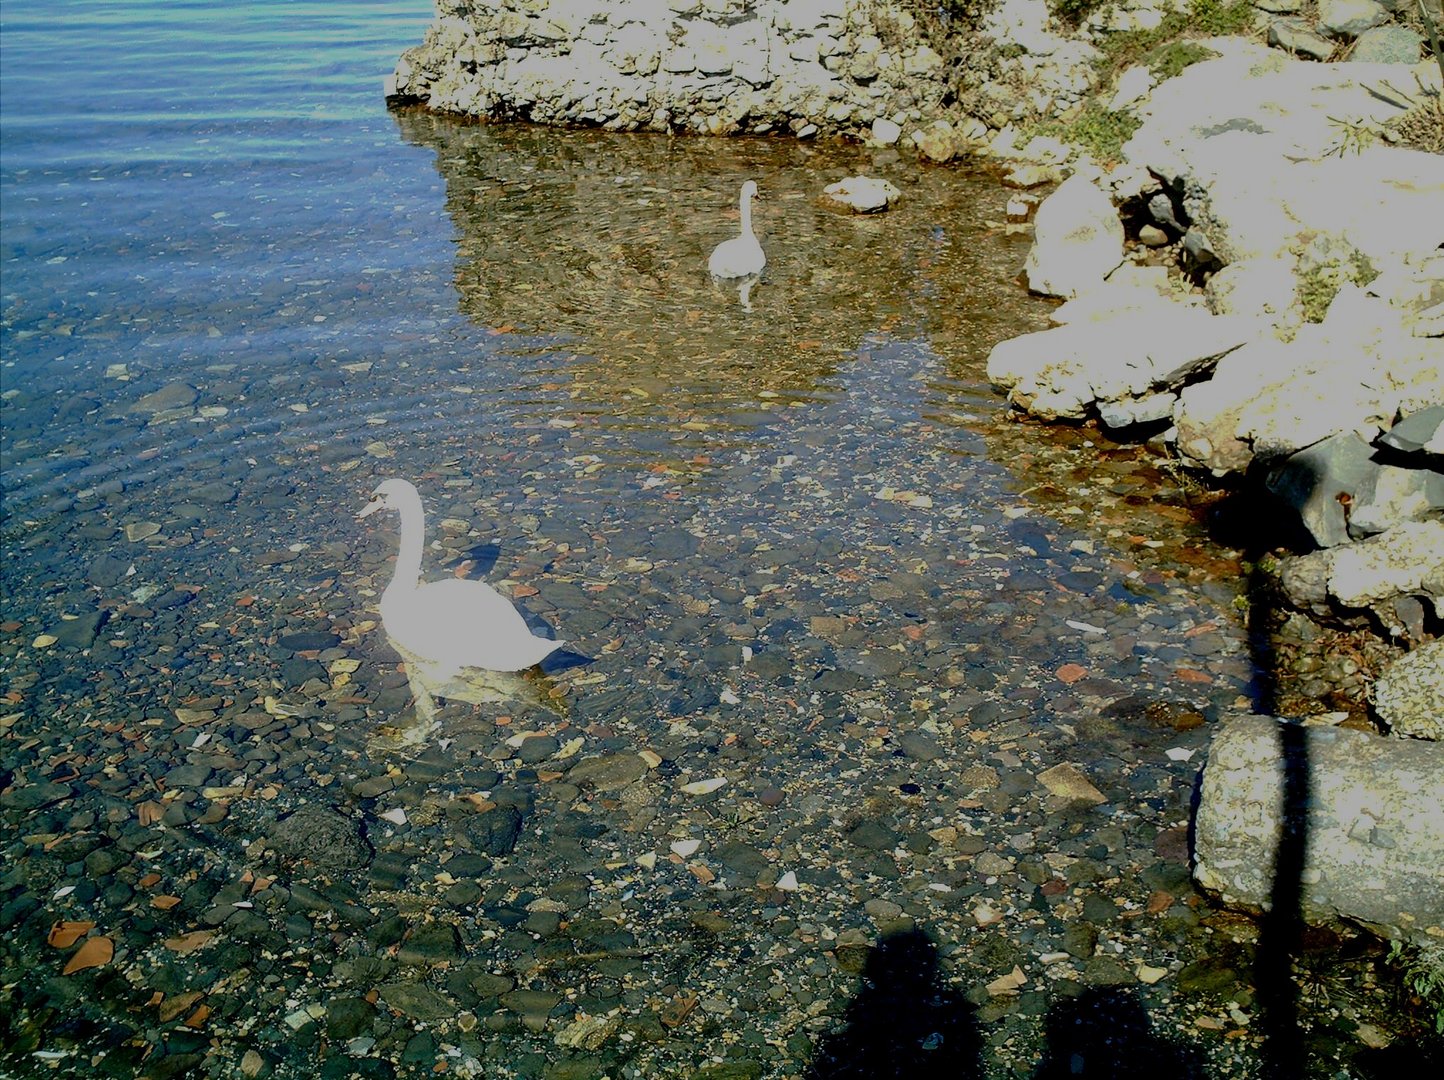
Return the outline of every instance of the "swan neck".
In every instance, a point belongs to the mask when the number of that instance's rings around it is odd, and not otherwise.
[[[399,550],[391,582],[387,590],[415,590],[419,584],[424,541],[424,513],[418,496],[414,501],[409,500],[399,507],[401,522]]]
[[[740,202],[741,233],[744,237],[752,235],[752,201],[750,193],[743,193]]]

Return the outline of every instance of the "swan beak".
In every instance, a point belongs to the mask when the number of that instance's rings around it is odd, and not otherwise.
[[[359,511],[357,515],[358,520],[385,508],[385,502],[382,497],[375,498]]]

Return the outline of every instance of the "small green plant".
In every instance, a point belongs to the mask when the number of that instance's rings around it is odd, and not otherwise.
[[[1165,44],[1151,51],[1144,57],[1143,62],[1160,82],[1176,76],[1193,64],[1218,57],[1218,52],[1191,41],[1178,40]]]
[[[1077,28],[1091,15],[1111,4],[1112,0],[1050,0],[1049,7],[1054,16],[1069,27]]]
[[[1039,125],[1035,134],[1054,137],[1080,146],[1101,163],[1120,160],[1122,147],[1141,125],[1141,120],[1129,112],[1109,110],[1096,100],[1091,100],[1085,104],[1080,112],[1070,119],[1049,121]]]
[[[1306,323],[1322,323],[1333,300],[1346,282],[1364,286],[1378,276],[1367,258],[1357,251],[1352,251],[1345,260],[1323,262],[1308,266],[1298,274],[1296,293]]]
[[[1159,25],[1149,30],[1127,31],[1109,35],[1099,45],[1103,56],[1100,62],[1100,73],[1109,76],[1135,63],[1148,63],[1148,57],[1156,51],[1189,36],[1210,36],[1246,33],[1253,28],[1256,12],[1249,0],[1194,0],[1186,11],[1172,11],[1165,15]]]
[[[1444,943],[1432,943],[1414,947],[1406,946],[1395,940],[1391,945],[1388,957],[1390,964],[1399,970],[1404,986],[1422,1002],[1426,1009],[1433,1009],[1433,1020],[1436,1033],[1444,1035]]]

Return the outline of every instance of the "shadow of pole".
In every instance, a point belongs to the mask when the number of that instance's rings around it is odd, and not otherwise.
[[[1307,858],[1308,842],[1307,816],[1311,794],[1310,764],[1305,729],[1299,725],[1278,725],[1282,779],[1282,810],[1272,877],[1271,906],[1262,920],[1259,945],[1255,961],[1254,980],[1258,992],[1263,1043],[1262,1052],[1268,1076],[1285,1079],[1304,1076],[1304,1047],[1298,1020],[1298,990],[1292,974],[1293,959],[1300,951],[1304,926],[1302,907],[1303,879]]]
[[[822,1039],[805,1074],[805,1080],[978,1080],[981,1076],[979,1030],[972,1005],[940,982],[935,945],[923,930],[913,929],[884,936],[867,954],[860,989],[847,1008],[842,1029]]]

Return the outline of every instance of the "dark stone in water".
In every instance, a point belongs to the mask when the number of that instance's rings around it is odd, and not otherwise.
[[[131,564],[129,560],[108,554],[102,554],[91,561],[87,570],[87,576],[92,585],[102,588],[111,588],[119,584],[126,576]]]
[[[375,1006],[361,997],[346,997],[332,1000],[327,1006],[326,1023],[328,1036],[334,1040],[346,1040],[358,1036],[369,1029],[377,1011]]]
[[[282,635],[277,642],[283,648],[295,652],[314,650],[322,650],[338,646],[341,642],[340,637],[333,633],[325,631],[300,631]]]
[[[325,667],[316,661],[299,658],[294,658],[284,662],[280,668],[280,674],[284,685],[288,688],[300,687],[313,678],[325,679],[327,673]]]
[[[84,613],[73,619],[62,620],[51,627],[50,631],[57,640],[58,645],[76,649],[87,649],[94,641],[100,628],[105,622],[106,612],[96,610]]]
[[[867,819],[855,826],[847,835],[847,839],[855,845],[869,850],[880,851],[890,850],[897,845],[900,839],[899,835],[884,823],[876,819]]]
[[[178,589],[172,589],[164,592],[149,601],[150,607],[156,610],[162,610],[180,607],[190,603],[195,599],[195,593],[188,590]]]
[[[330,808],[307,805],[277,822],[267,840],[268,846],[283,855],[306,860],[325,870],[351,869],[365,865],[371,857],[371,851],[356,821]]]
[[[523,818],[521,812],[514,807],[499,806],[492,810],[471,816],[462,824],[462,831],[479,852],[493,856],[505,856],[513,851],[519,838]]]
[[[33,810],[48,806],[71,797],[72,791],[69,785],[51,782],[30,783],[7,791],[0,798],[0,805],[8,809]]]
[[[167,787],[172,788],[197,788],[205,785],[211,778],[213,771],[209,766],[202,764],[192,764],[179,766],[168,771],[165,775],[164,780]]]

